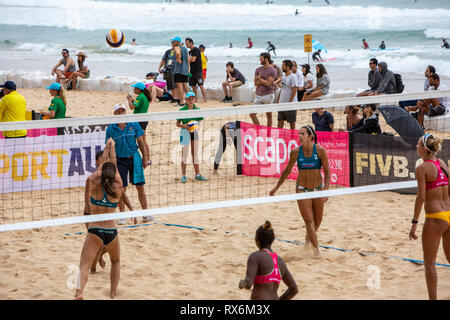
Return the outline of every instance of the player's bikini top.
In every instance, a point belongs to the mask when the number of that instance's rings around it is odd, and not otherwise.
[[[426,190],[430,190],[443,186],[448,185],[448,177],[446,173],[443,170],[440,165],[439,158],[438,160],[437,157],[435,161],[431,160],[425,160],[426,162],[430,162],[434,164],[438,170],[438,174],[436,179],[434,181],[426,183]]]
[[[90,200],[91,204],[97,205],[98,206],[111,208],[115,208],[117,207],[119,202],[112,202],[108,200],[106,191],[105,190],[103,186],[102,184],[103,196],[100,200],[98,200],[94,199],[91,195]]]
[[[280,271],[278,266],[277,255],[275,252],[273,253],[266,249],[262,249],[265,251],[270,255],[273,261],[273,265],[274,265],[272,272],[266,275],[256,275],[254,280],[254,284],[271,283],[280,283],[281,281],[281,276]]]
[[[299,170],[317,169],[321,169],[322,165],[316,149],[316,145],[314,142],[313,147],[313,151],[311,156],[312,157],[306,158],[303,153],[302,146],[300,146],[297,162],[297,166]]]

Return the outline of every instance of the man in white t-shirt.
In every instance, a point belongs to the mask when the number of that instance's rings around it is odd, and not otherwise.
[[[443,97],[419,100],[416,107],[412,107],[420,110],[417,114],[417,119],[420,125],[423,126],[423,121],[425,114],[429,117],[433,117],[443,115],[450,111],[450,97],[446,96],[448,97]],[[440,82],[440,76],[436,73],[429,76],[429,81],[430,87],[427,91],[442,90],[448,90],[448,87]],[[412,111],[411,108],[407,108],[408,111]]]
[[[303,88],[303,76],[302,72],[298,70],[298,66],[295,60],[292,60],[292,72],[297,78],[297,89],[298,87],[297,96],[297,101],[301,101],[303,96],[302,90]]]
[[[285,73],[282,75],[281,86],[281,91],[276,103],[288,103],[297,102],[297,98],[298,84],[297,77],[292,72],[292,65],[293,65],[291,60],[284,60],[282,64],[282,71]],[[278,128],[284,128],[284,121],[288,122],[290,126],[290,129],[295,129],[295,126],[297,114],[297,110],[291,110],[287,111],[282,111],[278,112]]]

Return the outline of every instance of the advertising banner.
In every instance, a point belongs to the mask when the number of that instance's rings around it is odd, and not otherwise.
[[[249,176],[274,177],[279,177],[289,162],[289,155],[291,151],[299,146],[299,142],[298,138],[299,130],[283,129],[267,127],[240,122],[241,152],[241,174]],[[330,184],[335,184],[350,187],[350,164],[348,151],[349,149],[349,140],[348,133],[344,132],[321,132],[317,132],[318,140],[318,144],[324,147],[327,153],[330,170],[331,179]],[[298,173],[297,163],[287,178],[296,180]]]
[[[417,140],[406,141],[400,137],[387,136],[383,135],[373,135],[353,133],[352,138],[353,176],[354,182],[354,186],[359,186],[395,182],[415,180],[415,167],[423,162],[417,154],[416,148]],[[450,159],[450,140],[444,140],[441,151],[436,155],[448,164]],[[415,193],[415,188],[411,189],[401,191],[408,193]]]
[[[36,137],[31,137],[16,139],[0,139],[0,193],[21,192],[26,191],[56,189],[62,188],[84,186],[87,177],[96,170],[95,159],[95,154],[105,146],[105,131],[88,132],[79,134],[69,134],[55,135],[55,131],[47,135],[40,135]]]

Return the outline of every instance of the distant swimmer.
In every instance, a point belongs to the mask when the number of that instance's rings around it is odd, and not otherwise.
[[[322,60],[322,57],[320,56],[321,50],[320,48],[319,50],[313,53],[312,57],[313,61],[317,61]]]
[[[362,39],[363,47],[363,49],[369,49],[369,46],[365,39]]]
[[[449,44],[446,40],[447,39],[442,39],[443,44],[440,46],[447,49],[450,49],[450,45]]]
[[[136,41],[137,40],[133,38],[131,44],[132,45],[134,46],[137,45]]]
[[[329,0],[325,0],[325,1],[329,6],[330,4]]]
[[[276,55],[275,49],[277,48],[269,41],[268,42],[268,46],[267,51],[269,54],[272,50],[273,52],[273,54]]]
[[[250,36],[248,39],[248,45],[249,46],[245,47],[249,49],[253,47],[253,41],[252,43]]]
[[[386,48],[386,46],[384,41],[382,41],[381,44],[380,44],[378,49],[381,50],[387,49]]]
[[[249,289],[253,288],[251,295],[251,300],[291,300],[298,292],[298,288],[294,279],[282,258],[275,253],[271,247],[275,237],[272,225],[269,221],[267,221],[257,229],[255,237],[256,244],[259,250],[254,252],[248,257],[246,275],[245,279],[239,281],[239,289]],[[281,280],[287,286],[286,290],[279,298],[277,292]]]
[[[229,43],[229,48],[233,48],[233,44],[231,43]]]
[[[296,9],[295,13],[296,17],[299,13],[298,9]]]

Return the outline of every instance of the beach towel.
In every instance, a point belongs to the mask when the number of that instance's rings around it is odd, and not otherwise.
[[[143,171],[142,159],[140,154],[137,150],[133,156],[133,183],[135,184],[143,182],[145,182],[144,169]]]

